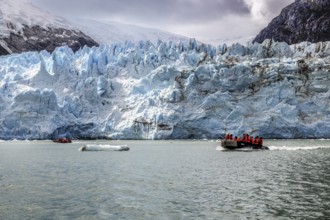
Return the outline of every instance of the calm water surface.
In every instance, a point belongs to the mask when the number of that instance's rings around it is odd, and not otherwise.
[[[58,144],[47,141],[34,141],[0,142],[0,219],[330,219],[330,140],[269,141],[264,142],[272,149],[268,151],[243,151],[237,152],[221,150],[214,141],[98,141],[98,143],[117,144],[127,144],[131,150],[126,152],[105,151],[95,152],[79,152],[78,150],[83,144],[96,142],[75,142],[71,144]]]

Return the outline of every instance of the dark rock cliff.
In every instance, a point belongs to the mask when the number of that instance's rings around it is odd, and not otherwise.
[[[98,43],[91,38],[80,31],[64,29],[65,28],[49,28],[45,29],[39,26],[34,26],[30,27],[26,25],[22,25],[24,26],[22,30],[19,34],[11,33],[9,37],[0,37],[0,55],[5,55],[13,53],[19,53],[29,51],[37,51],[46,50],[50,52],[54,50],[55,48],[60,46],[67,45],[75,51],[82,47],[86,45],[90,47],[94,46],[98,46]]]
[[[279,16],[273,19],[267,27],[260,32],[254,40],[254,42],[262,42],[266,39],[273,39],[280,42],[287,42],[288,44],[292,44],[299,43],[305,41],[311,42],[313,43],[325,41],[330,41],[330,0],[296,0],[296,1],[283,9]]]

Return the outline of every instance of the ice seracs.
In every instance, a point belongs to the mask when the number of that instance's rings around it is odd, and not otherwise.
[[[222,45],[216,47],[200,44],[193,40],[187,43],[159,42],[154,44],[149,41],[134,43],[127,42],[92,48],[85,47],[75,53],[68,47],[57,48],[53,53],[43,52],[32,52],[0,57],[0,139],[52,139],[61,135],[73,138],[149,139],[207,138],[216,139],[227,133],[248,133],[254,136],[258,135],[267,138],[329,138],[330,121],[329,106],[330,93],[328,87],[330,59],[330,42],[313,44],[303,43],[292,45],[270,41],[246,45],[234,44],[230,46]]]

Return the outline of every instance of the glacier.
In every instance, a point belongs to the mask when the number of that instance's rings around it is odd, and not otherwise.
[[[240,135],[244,132],[269,138],[330,138],[330,93],[329,89],[330,67],[330,42],[310,44],[306,42],[294,45],[267,40],[262,43],[242,45],[237,43],[230,46],[224,44],[216,47],[199,43],[192,39],[187,43],[159,42],[141,41],[136,43],[126,42],[89,48],[85,47],[76,52],[65,46],[57,48],[54,52],[29,52],[4,56],[0,56],[0,139],[51,139],[63,136],[79,139],[94,139],[98,138],[117,139],[214,139],[223,137],[226,132]]]

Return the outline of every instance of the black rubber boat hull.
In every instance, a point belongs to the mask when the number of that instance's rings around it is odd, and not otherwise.
[[[221,147],[223,147],[225,149],[232,150],[245,149],[262,150],[268,150],[270,149],[266,146],[263,146],[251,144],[242,142],[238,142],[231,140],[222,140],[221,143]]]

